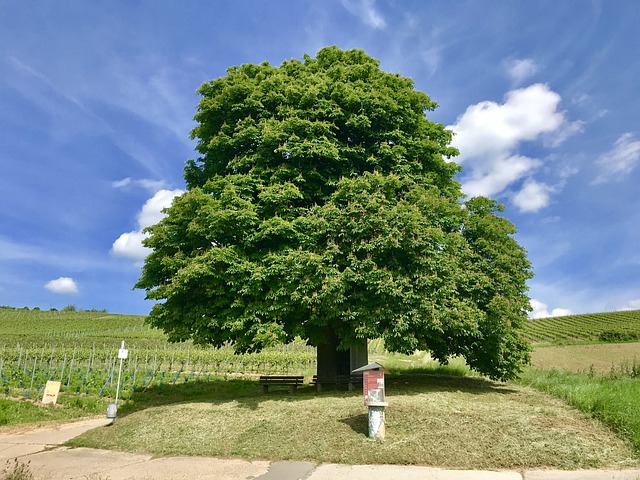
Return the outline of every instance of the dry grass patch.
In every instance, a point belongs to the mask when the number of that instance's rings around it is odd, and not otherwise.
[[[577,372],[592,370],[599,373],[606,373],[625,365],[632,366],[640,354],[640,343],[621,343],[617,344],[600,344],[536,347],[532,354],[532,365],[537,368],[546,369],[552,368]]]
[[[159,405],[140,409],[118,419],[114,425],[89,432],[69,443],[73,445],[166,455],[240,456],[249,459],[292,460],[361,464],[381,463],[430,465],[450,468],[483,469],[551,467],[569,469],[631,466],[638,464],[629,446],[596,421],[570,408],[563,402],[525,387],[493,383],[477,378],[435,377],[423,376],[388,382],[387,437],[383,443],[367,439],[367,417],[360,393],[345,392],[282,394],[245,394],[236,398],[198,399],[187,403]]]

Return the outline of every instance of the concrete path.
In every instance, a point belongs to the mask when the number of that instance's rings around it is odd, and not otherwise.
[[[546,470],[520,472],[512,471],[487,471],[449,470],[417,466],[397,466],[383,465],[355,466],[328,464],[317,465],[309,462],[277,462],[197,457],[168,457],[156,458],[152,456],[93,449],[63,447],[62,443],[92,428],[102,428],[111,422],[102,418],[14,433],[0,433],[0,468],[6,464],[10,465],[14,458],[27,465],[36,480],[172,480],[176,479],[235,480],[450,480],[640,480],[640,470],[609,470],[556,471]]]

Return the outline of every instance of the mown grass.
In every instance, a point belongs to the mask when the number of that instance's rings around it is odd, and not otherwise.
[[[282,391],[261,395],[256,382],[248,379],[222,380],[213,384],[195,384],[157,387],[137,396],[121,408],[113,425],[91,431],[71,441],[68,445],[120,450],[158,455],[193,455],[278,460],[302,460],[354,464],[415,464],[454,468],[486,469],[551,467],[566,469],[634,466],[638,463],[631,448],[599,422],[571,408],[564,402],[526,387],[492,382],[480,378],[416,374],[387,377],[387,399],[390,404],[386,413],[387,436],[383,443],[367,437],[367,410],[363,403],[361,392],[326,392],[319,395],[309,387],[295,394]]]

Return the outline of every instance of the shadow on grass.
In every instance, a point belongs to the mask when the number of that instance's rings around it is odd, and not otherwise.
[[[510,388],[504,383],[496,382],[480,377],[475,377],[455,376],[416,372],[396,375],[390,375],[385,378],[387,392],[391,392],[396,395],[411,395],[416,393],[450,391],[453,390],[471,394],[475,394],[479,395],[491,393],[508,394],[516,393],[516,390]]]
[[[341,398],[348,397],[361,398],[362,390],[357,386],[353,391],[335,390],[325,391],[318,393],[312,385],[301,386],[296,393],[290,393],[286,387],[280,389],[272,387],[267,395],[262,393],[256,379],[246,378],[230,378],[218,377],[210,381],[192,381],[184,383],[156,385],[146,389],[145,391],[133,393],[130,398],[119,407],[117,415],[122,416],[150,408],[185,403],[201,403],[222,404],[235,401],[239,406],[250,409],[257,409],[262,402],[274,400],[292,402],[302,402],[314,399],[320,396]],[[478,395],[494,393],[507,394],[516,392],[504,384],[493,382],[482,378],[427,374],[418,372],[386,376],[386,396],[414,395],[420,393],[455,391]],[[363,427],[366,435],[367,426],[361,427],[361,419],[345,419],[344,423],[348,424],[359,433]]]
[[[350,427],[355,433],[360,434],[368,438],[368,428],[369,430],[368,421],[368,414],[360,414],[344,418],[338,421]]]

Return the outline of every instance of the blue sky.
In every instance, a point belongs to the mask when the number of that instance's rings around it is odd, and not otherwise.
[[[198,98],[195,90],[204,82],[224,75],[229,66],[267,61],[275,65],[334,44],[344,49],[359,48],[380,61],[382,69],[407,76],[441,106],[428,117],[453,129],[464,171],[459,178],[466,194],[485,194],[506,205],[505,215],[518,227],[517,240],[527,249],[536,276],[529,285],[535,316],[640,309],[640,199],[640,100],[637,87],[640,76],[640,5],[633,1],[402,1],[398,0],[284,1],[58,1],[0,0],[0,305],[59,308],[69,304],[121,313],[148,313],[151,307],[141,291],[133,291],[145,253],[140,244],[141,228],[160,219],[160,211],[185,185],[181,174],[185,160],[196,157],[189,135]]]

